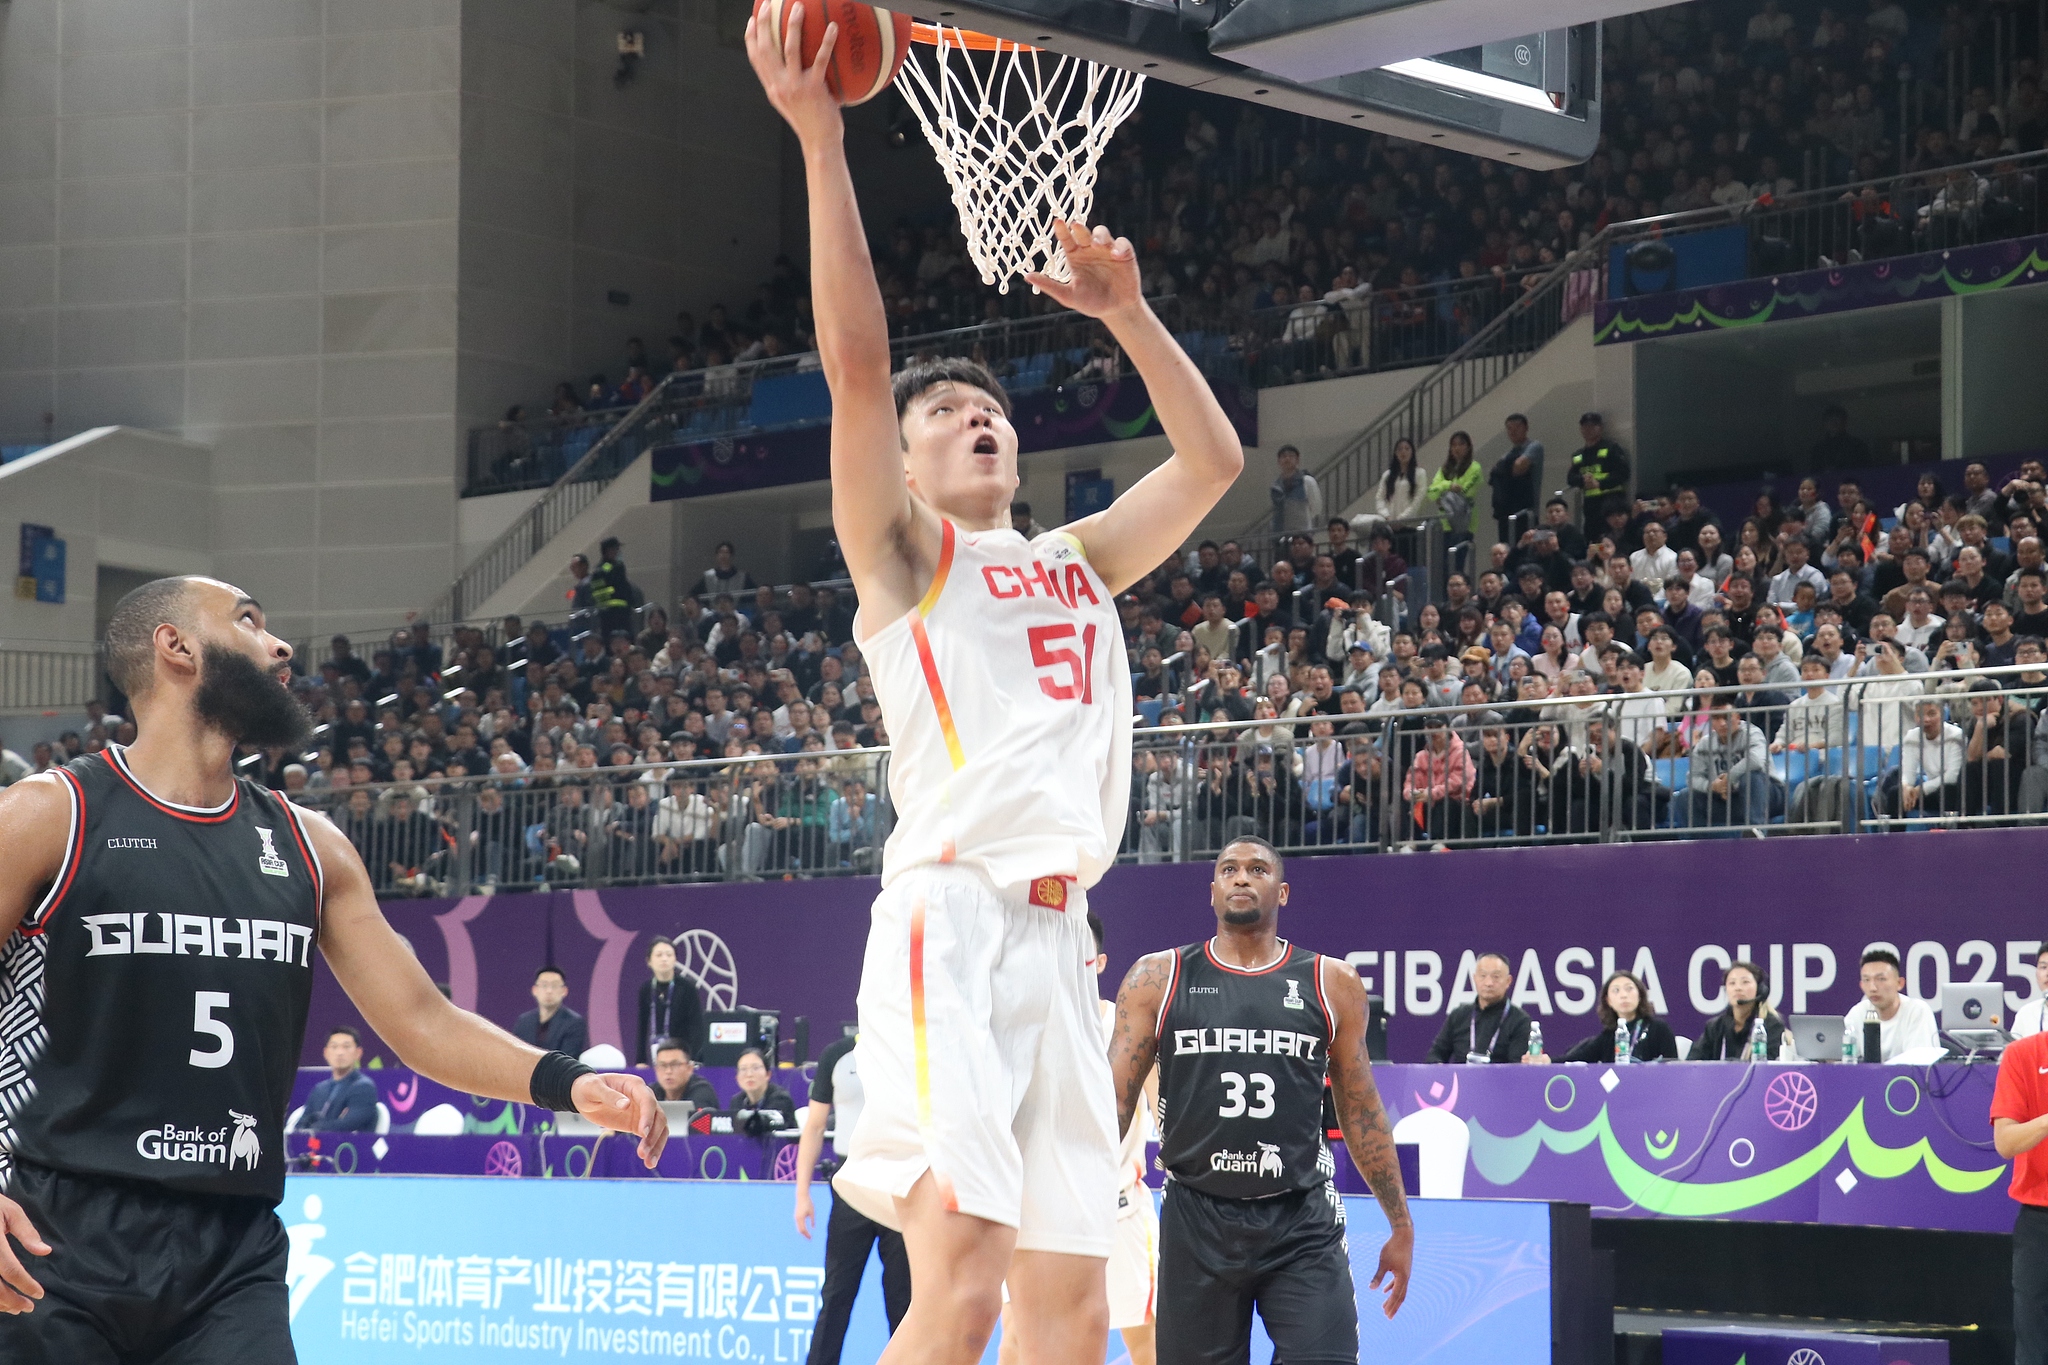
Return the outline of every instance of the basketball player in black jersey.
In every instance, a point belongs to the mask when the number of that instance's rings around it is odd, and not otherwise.
[[[106,668],[131,701],[138,739],[6,788],[0,803],[0,1225],[0,1350],[5,1365],[290,1363],[284,1230],[273,1210],[284,1194],[283,1123],[307,1017],[315,946],[371,1026],[409,1067],[462,1091],[582,1113],[606,1127],[638,1135],[641,1158],[652,1168],[667,1137],[665,1118],[646,1085],[632,1076],[599,1075],[560,1054],[544,1054],[446,1001],[381,914],[367,873],[347,839],[327,820],[233,774],[235,747],[303,744],[309,720],[288,689],[290,647],[267,631],[261,606],[239,589],[207,578],[157,579],[122,598],[107,627]]]
[[[1161,1218],[1156,1355],[1160,1365],[1240,1365],[1247,1360],[1254,1306],[1285,1365],[1357,1365],[1357,1313],[1340,1201],[1322,1122],[1326,1076],[1348,1150],[1391,1225],[1371,1287],[1388,1284],[1383,1310],[1391,1319],[1406,1296],[1414,1241],[1391,1133],[1372,1079],[1366,1045],[1367,995],[1355,969],[1277,938],[1277,911],[1288,900],[1280,857],[1265,841],[1247,837],[1228,844],[1215,864],[1211,895],[1218,933],[1205,942],[1139,959],[1120,989],[1110,1059],[1126,1130],[1156,1058],[1160,1076],[1161,1164],[1169,1175]]]

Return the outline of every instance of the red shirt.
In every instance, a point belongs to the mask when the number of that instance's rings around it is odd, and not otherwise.
[[[2001,1059],[1990,1115],[1992,1121],[2003,1118],[2019,1122],[2031,1121],[2048,1112],[2048,1032],[2021,1039],[2006,1048]],[[2024,1205],[2048,1206],[2048,1142],[2014,1157],[2009,1194]]]

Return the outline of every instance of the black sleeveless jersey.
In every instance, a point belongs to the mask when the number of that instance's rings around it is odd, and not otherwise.
[[[309,1005],[322,888],[321,869],[300,816],[281,796],[239,778],[227,803],[210,810],[170,804],[146,791],[116,747],[56,770],[72,801],[67,852],[49,891],[0,950],[0,1186],[11,1181],[16,1158],[67,1172],[147,1180],[182,1191],[282,1199],[285,1170],[282,1132]]]
[[[1179,948],[1159,1021],[1161,1164],[1173,1179],[1218,1198],[1252,1199],[1317,1188],[1332,1178],[1335,1168],[1324,1137],[1323,1098],[1332,1021],[1321,987],[1320,956],[1282,941],[1279,961],[1253,972],[1223,965],[1205,943]]]

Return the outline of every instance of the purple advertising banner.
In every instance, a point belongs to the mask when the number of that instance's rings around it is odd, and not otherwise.
[[[1516,1198],[1586,1203],[1596,1216],[1711,1218],[2002,1231],[2013,1222],[2004,1164],[1991,1149],[1988,1110],[1995,1066],[1942,1065],[1934,1068],[1732,1062],[1627,1066],[1375,1066],[1374,1073],[1402,1158],[1404,1186],[1427,1198]],[[546,1116],[521,1106],[462,1095],[399,1068],[371,1072],[391,1121],[391,1133],[293,1133],[288,1148],[296,1169],[351,1173],[791,1179],[796,1153],[784,1138],[717,1133],[712,1116],[698,1115],[687,1132],[677,1129],[654,1173],[640,1165],[631,1138],[549,1135]],[[442,1103],[458,1111],[461,1133],[442,1115],[449,1136],[422,1136],[404,1131]],[[1346,1194],[1366,1191],[1340,1143],[1335,1147],[1337,1184]],[[804,1100],[801,1071],[784,1068],[779,1075]],[[730,1075],[706,1068],[721,1095],[732,1095]],[[324,1072],[300,1072],[299,1097]]]
[[[1421,1061],[1449,1006],[1468,997],[1476,953],[1502,951],[1516,967],[1515,1001],[1542,1022],[1553,1055],[1594,1031],[1593,997],[1606,971],[1631,967],[1646,979],[1658,1012],[1689,1037],[1721,1006],[1720,976],[1727,961],[1746,958],[1762,964],[1781,1013],[1842,1013],[1857,999],[1857,957],[1873,943],[1895,947],[1906,966],[1910,994],[1936,1000],[1945,981],[2002,981],[2013,1008],[2033,994],[2033,954],[2048,929],[2027,880],[2004,873],[2048,854],[2048,828],[1513,849],[1289,860],[1281,932],[1302,945],[1351,960],[1385,1006],[1392,1060]],[[533,972],[552,961],[567,973],[571,1006],[588,1014],[592,1042],[619,1045],[631,1061],[636,997],[651,937],[675,937],[714,1005],[741,1004],[780,1012],[786,1039],[796,1015],[809,1018],[813,1055],[853,1017],[874,879],[820,879],[385,902],[388,919],[457,1002],[507,1027],[528,1007]],[[1110,971],[1105,994],[1138,955],[1198,940],[1213,932],[1205,864],[1114,868],[1089,897],[1107,925]],[[364,1022],[321,965],[303,1062],[316,1065],[327,1025]]]
[[[657,447],[650,456],[650,498],[655,502],[825,480],[829,477],[829,422],[823,420],[806,425]],[[1109,381],[1077,382],[1015,395],[1013,417],[1021,454],[1160,435],[1162,429],[1143,381],[1134,376]],[[1248,385],[1212,380],[1210,385],[1245,445],[1258,444],[1257,391]]]
[[[1610,344],[1672,335],[1747,327],[1770,321],[1813,317],[1896,303],[1970,295],[2036,284],[2048,278],[2048,237],[2031,236],[1830,267],[1597,302],[1595,306],[1595,344]]]

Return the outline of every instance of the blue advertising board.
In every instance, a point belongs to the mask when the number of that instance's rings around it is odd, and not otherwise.
[[[302,1365],[359,1365],[416,1358],[444,1365],[540,1359],[592,1361],[613,1356],[776,1364],[805,1360],[819,1301],[829,1194],[819,1186],[818,1237],[808,1242],[794,1231],[787,1183],[294,1175],[279,1210],[291,1245],[287,1277],[294,1339]],[[1385,1229],[1370,1199],[1346,1199],[1364,1357],[1386,1364],[1532,1358],[1531,1345],[1550,1341],[1550,1237],[1547,1204],[1515,1201],[1413,1201],[1418,1235],[1414,1280],[1403,1312],[1388,1323],[1368,1287]],[[842,1357],[850,1365],[872,1363],[887,1340],[876,1266],[871,1262]],[[1271,1348],[1255,1328],[1254,1362],[1271,1361]],[[1108,1361],[1125,1358],[1112,1333]]]

